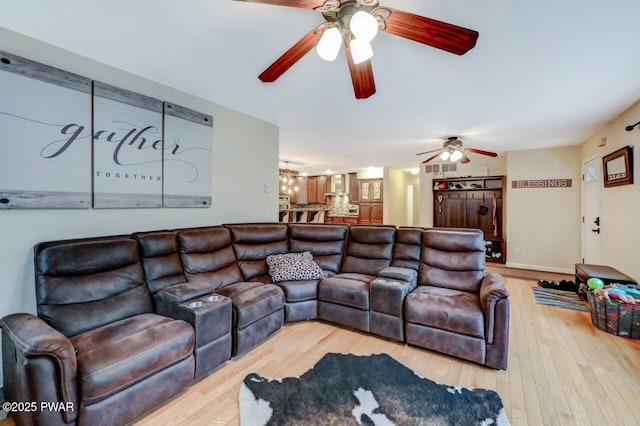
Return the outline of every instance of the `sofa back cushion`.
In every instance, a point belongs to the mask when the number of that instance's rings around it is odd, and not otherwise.
[[[323,270],[329,272],[333,275],[339,272],[345,248],[349,226],[346,224],[289,224],[289,251],[295,253],[308,251],[312,254],[315,261]]]
[[[395,241],[391,266],[396,267],[402,267],[411,269],[418,271],[420,263],[422,240],[424,229],[420,228],[399,228],[396,232]]]
[[[485,248],[482,230],[459,228],[434,228],[425,230],[423,237],[421,260],[418,283],[422,285],[429,285],[476,293],[478,293],[481,281],[484,276],[485,264]]]
[[[146,285],[137,242],[129,237],[106,237],[102,238],[40,243],[35,247],[35,264],[36,294],[38,314],[45,321],[68,337],[123,319],[144,313],[153,312],[153,303]]]
[[[288,229],[286,224],[229,224],[224,225],[231,233],[234,251],[241,271],[246,281],[258,281],[267,283],[271,282],[268,272],[266,261],[266,256],[274,254],[288,253],[288,239],[287,237]]]
[[[233,249],[229,230],[223,227],[216,227],[198,228],[178,231],[178,238],[180,255],[187,280],[210,284],[212,290],[230,284],[243,281],[243,277],[237,264]]]
[[[389,266],[391,262],[396,231],[395,227],[383,226],[357,226],[350,227],[345,259],[341,268],[341,272],[346,273],[358,273],[372,275],[377,275],[380,270]]]
[[[139,242],[140,246],[143,267],[145,274],[147,285],[152,294],[169,286],[186,282],[186,279],[178,251],[177,232],[171,231],[158,231],[154,232],[137,233],[133,237]]]

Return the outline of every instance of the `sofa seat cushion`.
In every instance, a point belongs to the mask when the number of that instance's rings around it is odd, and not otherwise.
[[[265,284],[257,282],[239,282],[216,289],[216,292],[231,299],[233,308],[233,321],[236,328],[242,329],[256,321],[265,317],[274,312],[284,308],[285,300],[283,290],[274,284]]]
[[[322,279],[318,286],[318,300],[344,305],[363,310],[369,310],[369,282],[364,282],[359,280],[343,278],[341,274],[334,277]]]
[[[375,279],[377,278],[377,276],[359,273],[341,273],[336,275],[336,277],[364,282],[369,283]]]
[[[78,379],[82,401],[86,405],[97,402],[126,388],[158,372],[191,356],[193,352],[195,339],[194,329],[186,322],[150,313],[127,318],[79,334],[69,338],[77,351]]]
[[[405,298],[405,314],[407,322],[431,327],[475,337],[484,338],[484,320],[478,294],[456,290],[429,286],[419,286]]]
[[[298,302],[317,299],[318,285],[319,280],[298,280],[296,281],[284,281],[277,284],[279,286],[283,289],[285,296],[286,302],[290,303],[293,302]]]

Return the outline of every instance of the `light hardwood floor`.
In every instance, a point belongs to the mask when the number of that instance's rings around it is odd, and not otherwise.
[[[316,321],[288,325],[267,341],[241,358],[229,361],[220,369],[141,421],[137,425],[238,425],[238,386],[246,375],[253,372],[272,378],[300,375],[309,369],[327,352],[362,354],[387,353],[418,373],[435,381],[451,385],[489,388],[499,392],[512,425],[640,425],[640,341],[617,337],[594,328],[587,313],[535,304],[531,288],[536,282],[506,277],[506,284],[511,296],[511,318],[509,363],[507,371],[498,371],[436,353]]]
[[[138,421],[136,425],[238,425],[238,387],[247,374],[254,372],[273,378],[300,375],[309,369],[327,352],[359,354],[387,353],[421,375],[444,384],[488,388],[497,391],[503,400],[507,414],[513,425],[640,425],[640,341],[617,337],[594,328],[587,313],[535,304],[531,289],[536,282],[506,277],[506,284],[511,296],[511,318],[509,363],[507,371],[498,371],[429,351],[317,321],[298,323],[286,326],[270,339],[242,357],[229,361],[214,373],[197,383],[165,405]]]

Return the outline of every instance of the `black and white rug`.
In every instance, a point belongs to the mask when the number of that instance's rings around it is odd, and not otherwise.
[[[366,356],[347,355],[330,353],[326,355],[311,369],[298,378],[270,379],[252,373],[246,377],[240,388],[240,412],[241,426],[276,425],[353,425],[510,425],[501,400],[495,391],[442,385],[420,376],[391,357],[385,354]]]

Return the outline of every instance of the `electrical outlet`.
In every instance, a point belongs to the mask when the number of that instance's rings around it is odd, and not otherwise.
[[[519,248],[515,248],[514,250],[514,254],[518,256],[521,255],[521,249]]]

